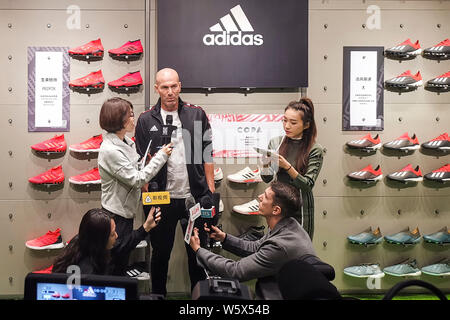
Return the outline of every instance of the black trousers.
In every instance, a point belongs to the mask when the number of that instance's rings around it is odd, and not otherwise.
[[[131,251],[135,245],[132,237],[133,233],[133,219],[127,219],[121,216],[112,213],[112,217],[116,225],[116,230],[118,237],[114,246],[111,251],[112,259],[111,263],[113,267],[112,274],[121,276],[125,275],[126,268],[127,268]]]
[[[150,239],[152,247],[151,268],[152,293],[166,295],[167,291],[166,286],[169,262],[170,257],[173,246],[178,221],[180,221],[184,236],[189,219],[189,211],[185,209],[185,199],[171,199],[171,203],[167,205],[161,205],[161,219],[157,226],[150,231]],[[188,259],[188,267],[191,285],[191,292],[195,285],[198,281],[206,279],[205,270],[197,265],[196,255],[189,245],[184,242]],[[205,219],[197,218],[194,225],[199,229],[199,235],[201,242],[201,246],[205,247],[207,239],[207,235],[203,227]],[[148,213],[149,207],[145,206],[144,210]]]

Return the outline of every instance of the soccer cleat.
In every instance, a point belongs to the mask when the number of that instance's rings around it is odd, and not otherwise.
[[[424,178],[428,180],[438,182],[445,183],[450,181],[450,164],[446,164],[440,168],[433,171],[427,174],[425,174]]]
[[[450,242],[450,235],[449,231],[447,227],[445,227],[440,230],[434,233],[426,235],[423,236],[424,240],[425,241],[431,243],[443,245],[444,244],[449,244]]]
[[[419,167],[418,165],[414,170],[410,163],[407,166],[400,170],[390,174],[387,177],[388,179],[400,182],[407,182],[412,181],[416,182],[423,181],[423,176]]]
[[[418,40],[417,39],[416,43],[412,43],[410,39],[408,39],[403,42],[391,48],[385,50],[385,56],[392,59],[405,60],[413,59],[418,55],[422,54],[422,50]]]
[[[253,170],[248,167],[247,167],[243,169],[234,174],[228,175],[228,180],[238,183],[255,183],[262,182],[262,181],[259,168]]]
[[[233,206],[233,211],[245,215],[258,215],[259,213],[259,201],[255,199],[241,205],[237,205]]]
[[[386,267],[383,270],[384,273],[393,276],[399,276],[397,277],[406,276],[419,276],[421,275],[421,271],[417,267],[417,261],[414,259],[408,259],[398,264]]]
[[[380,165],[378,165],[374,170],[372,166],[373,165],[368,165],[368,166],[358,171],[353,172],[348,174],[347,176],[350,180],[366,182],[375,182],[382,179],[383,176],[381,170]]]
[[[407,71],[398,76],[395,77],[386,81],[385,82],[385,87],[387,90],[403,92],[412,91],[416,89],[423,84],[422,77],[419,70],[414,76],[409,69]]]
[[[109,88],[113,91],[120,93],[133,93],[138,92],[140,87],[143,83],[143,81],[141,75],[139,71],[135,71],[137,72],[132,72],[127,74],[116,80],[109,82],[108,83]]]
[[[120,47],[115,49],[108,50],[109,55],[114,59],[119,60],[132,61],[137,60],[142,56],[143,52],[143,48],[140,39],[133,41],[129,41]]]
[[[145,240],[140,241],[136,246],[136,249],[143,248],[147,247],[148,245],[147,241]]]
[[[416,228],[412,231],[409,230],[408,226],[406,229],[398,233],[387,236],[384,237],[385,241],[392,244],[407,245],[411,245],[419,243],[421,239],[421,236],[418,227]]]
[[[91,41],[83,45],[74,48],[69,50],[69,56],[70,56],[76,59],[89,61],[100,60],[103,58],[104,53],[104,49],[100,37],[99,39]]]
[[[423,55],[425,58],[439,60],[445,60],[450,58],[450,39],[445,39],[436,45],[432,47],[424,49],[423,51]]]
[[[373,151],[380,149],[381,145],[381,143],[380,138],[378,134],[374,137],[373,138],[369,132],[368,134],[360,139],[352,140],[346,143],[347,147],[351,149],[355,149]]]
[[[146,269],[145,262],[137,262],[130,266],[126,272],[125,271],[126,275],[132,278],[136,278],[138,280],[149,280],[150,276]]]
[[[95,93],[99,92],[103,90],[105,85],[105,81],[101,70],[97,70],[99,71],[89,73],[89,74],[83,77],[73,80],[69,82],[69,88],[77,92],[90,94],[91,93]]]
[[[103,141],[102,134],[100,134],[92,137],[85,141],[78,144],[76,144],[69,146],[69,150],[75,152],[87,153],[88,152],[99,152],[100,146]]]
[[[47,185],[51,185],[60,184],[64,182],[64,174],[62,170],[62,166],[57,166],[59,167],[54,167],[47,171],[31,178],[29,178],[29,182],[34,184]]]
[[[67,146],[66,142],[64,138],[64,134],[61,134],[49,139],[31,146],[32,147],[30,148],[39,153],[62,153],[66,151]]]
[[[450,259],[446,258],[443,258],[445,259],[440,260],[434,264],[426,266],[421,269],[422,273],[433,276],[449,276],[450,274]]]
[[[441,151],[450,151],[450,138],[447,132],[440,135],[440,136],[422,144],[421,146],[426,149],[436,150]]]
[[[408,133],[406,132],[401,136],[392,141],[388,142],[384,144],[383,145],[384,148],[392,150],[416,150],[420,148],[419,142],[418,139],[414,133],[412,137],[409,137]]]
[[[430,91],[437,92],[446,92],[450,91],[450,71],[426,82],[425,89]]]
[[[95,168],[90,170],[79,175],[73,176],[69,178],[69,182],[73,184],[81,185],[94,184],[100,184],[101,182],[101,178],[100,176],[98,167]]]
[[[373,264],[363,264],[355,266],[346,267],[343,272],[347,275],[352,277],[363,278],[380,278],[384,277],[385,274],[381,271],[380,265],[377,263]]]
[[[61,235],[61,229],[59,228],[54,231],[49,231],[44,235],[40,237],[30,240],[25,243],[26,247],[36,250],[57,249],[63,248],[64,246]]]
[[[220,199],[219,204],[219,213],[224,211],[224,204],[222,200],[223,199]]]
[[[371,227],[368,228],[368,229],[356,235],[348,236],[347,238],[350,243],[362,245],[372,245],[380,243],[382,241],[383,237],[380,231],[379,227],[374,231],[373,232]]]
[[[220,182],[223,178],[223,172],[221,168],[220,167],[215,169],[214,170],[214,180],[216,183]]]

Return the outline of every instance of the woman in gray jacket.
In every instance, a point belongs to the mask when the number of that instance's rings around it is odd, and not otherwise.
[[[166,162],[172,151],[172,145],[165,145],[155,154],[147,164],[139,162],[140,157],[136,151],[134,141],[128,137],[126,133],[134,132],[135,125],[134,120],[133,105],[128,101],[117,97],[105,101],[101,109],[99,119],[101,128],[107,131],[103,138],[98,157],[98,165],[101,178],[101,202],[102,208],[108,211],[114,219],[118,236],[115,246],[120,246],[122,238],[133,231],[133,221],[136,213],[143,212],[140,199],[142,187],[154,177]],[[122,261],[115,263],[119,270],[124,270],[128,261],[128,257],[122,257]]]

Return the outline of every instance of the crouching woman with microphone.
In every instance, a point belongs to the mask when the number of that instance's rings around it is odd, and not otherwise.
[[[146,166],[141,165],[134,141],[125,135],[128,133],[133,133],[135,128],[133,106],[129,101],[117,97],[107,100],[102,106],[99,117],[100,127],[106,131],[99,151],[98,162],[99,171],[101,178],[101,207],[108,212],[114,220],[118,237],[114,245],[117,251],[126,251],[119,248],[127,244],[123,240],[133,229],[133,221],[137,213],[143,213],[141,201],[141,188],[154,177],[167,161],[172,151],[172,144],[164,145],[151,159]],[[112,274],[121,274],[125,272],[129,257],[129,253],[121,256],[114,262],[115,268]]]

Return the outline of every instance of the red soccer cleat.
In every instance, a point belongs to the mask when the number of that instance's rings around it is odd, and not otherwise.
[[[450,151],[450,138],[447,132],[446,132],[433,139],[422,144],[422,147],[426,149],[442,151]]]
[[[78,91],[84,93],[90,93],[99,92],[104,89],[105,81],[101,70],[93,72],[83,77],[73,80],[69,82],[69,88],[75,91]]]
[[[369,164],[368,166],[358,171],[353,172],[348,174],[347,176],[350,180],[366,182],[375,182],[382,179],[383,175],[379,164],[375,169]]]
[[[398,76],[385,81],[385,87],[387,90],[404,92],[416,90],[418,87],[423,85],[423,79],[419,70],[414,76],[409,69]]]
[[[369,132],[368,134],[361,138],[360,139],[352,140],[346,143],[347,146],[352,149],[356,149],[374,151],[380,149],[381,145],[381,143],[380,138],[378,134],[374,137],[373,138]]]
[[[100,38],[99,39],[91,41],[85,44],[75,48],[69,50],[69,55],[74,58],[84,60],[92,61],[97,60],[101,60],[103,57],[104,53],[104,49]]]
[[[427,180],[435,181],[444,183],[449,182],[450,182],[450,164],[447,164],[438,169],[436,169],[429,173],[424,176]]]
[[[419,142],[417,137],[414,133],[412,137],[409,137],[408,133],[406,132],[401,136],[392,141],[388,142],[383,145],[384,148],[392,150],[416,150],[420,148]]]
[[[412,43],[410,39],[408,39],[403,42],[391,48],[385,50],[385,56],[389,58],[403,60],[407,60],[415,58],[416,56],[421,54],[422,50],[418,40],[414,43]]]
[[[35,184],[40,184],[51,185],[60,184],[64,182],[64,174],[62,170],[62,166],[58,166],[58,167],[51,168],[51,169],[34,177],[30,178],[29,177],[29,182]]]
[[[79,175],[73,176],[69,178],[69,182],[75,184],[81,185],[94,184],[100,184],[101,180],[98,167],[95,168]]]
[[[43,152],[48,153],[46,152],[55,153],[61,153],[66,151],[67,145],[64,138],[64,134],[60,134],[62,135],[58,135],[53,138],[49,139],[37,144],[31,146],[31,148],[37,152]]]
[[[133,41],[129,41],[120,47],[115,49],[108,50],[109,55],[114,59],[121,60],[129,60],[127,61],[137,60],[142,56],[143,52],[143,48],[140,39]]]
[[[423,175],[418,165],[415,169],[410,165],[412,164],[408,164],[408,165],[400,170],[388,175],[387,177],[392,180],[403,182],[413,181],[417,182],[423,180]]]
[[[446,39],[432,47],[428,48],[423,51],[423,55],[425,58],[439,60],[445,60],[450,59],[450,39]]]
[[[85,152],[83,153],[92,152],[99,152],[99,149],[101,144],[103,140],[102,138],[102,134],[100,134],[92,137],[85,141],[78,144],[76,144],[69,146],[69,150],[73,151],[74,152]]]
[[[44,235],[40,237],[30,240],[25,243],[26,247],[36,250],[57,249],[63,248],[64,246],[61,235],[61,229],[59,228],[54,231],[49,231]]]
[[[116,80],[109,82],[108,85],[111,90],[114,91],[121,93],[132,93],[139,91],[140,86],[144,83],[143,82],[141,75],[139,71],[129,73]]]

